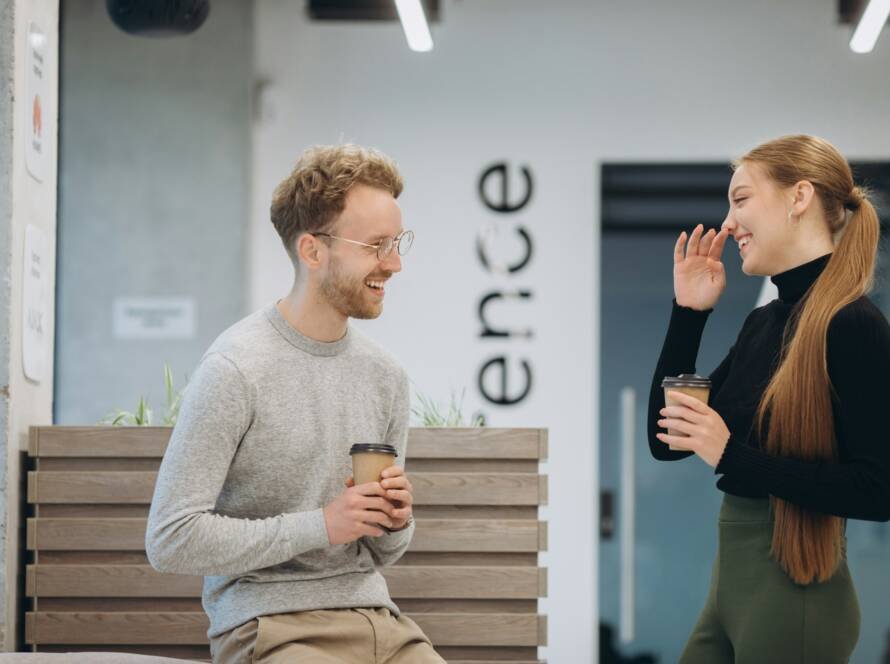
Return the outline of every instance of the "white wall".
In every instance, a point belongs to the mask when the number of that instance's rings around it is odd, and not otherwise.
[[[417,231],[416,246],[388,293],[384,317],[361,326],[398,354],[420,390],[443,400],[451,388],[467,387],[468,411],[482,406],[493,425],[550,427],[550,552],[544,559],[550,569],[549,646],[542,654],[553,664],[590,662],[596,649],[596,523],[598,400],[598,168],[603,160],[727,160],[764,139],[791,132],[819,133],[853,158],[888,157],[890,134],[886,131],[890,94],[884,81],[890,49],[887,36],[870,57],[854,56],[847,47],[849,31],[836,25],[834,1],[676,2],[672,3],[503,0],[443,2],[443,22],[434,28],[435,51],[426,55],[409,52],[397,24],[316,25],[306,20],[302,5],[285,0],[265,0],[255,6],[256,76],[264,82],[254,134],[254,199],[251,223],[251,305],[253,309],[288,291],[291,270],[267,215],[271,191],[306,145],[347,140],[381,148],[397,159],[407,180],[403,204],[406,226]],[[505,282],[534,291],[533,304],[513,303],[502,310],[521,327],[534,327],[533,340],[489,343],[479,339],[476,306],[481,294],[500,282],[479,268],[473,243],[481,226],[496,219],[476,197],[476,180],[485,166],[502,159],[531,168],[536,181],[535,197],[519,217],[535,238],[537,254],[530,268]],[[531,397],[520,406],[498,410],[483,404],[475,387],[477,369],[494,348],[509,348],[514,357],[529,356],[538,379]],[[496,220],[507,231],[515,220]]]
[[[5,649],[12,649],[15,645],[17,622],[16,603],[18,599],[17,577],[20,573],[20,504],[21,460],[28,441],[28,428],[33,425],[50,424],[52,415],[53,373],[53,332],[56,195],[56,155],[58,64],[58,0],[16,0],[14,10],[14,74],[13,137],[11,166],[12,192],[12,211],[9,244],[4,246],[0,264],[3,268],[4,284],[8,289],[0,299],[7,318],[7,328],[0,333],[8,338],[8,426],[0,435],[3,444],[6,467],[3,490],[4,500],[3,562],[5,599],[0,619],[5,625]],[[38,384],[24,377],[22,361],[22,302],[24,245],[25,229],[29,224],[39,227],[46,235],[47,243],[45,259],[49,288],[44,329],[48,339],[45,349],[43,378]],[[31,122],[31,101],[26,83],[27,41],[29,26],[32,21],[38,24],[46,37],[44,72],[47,92],[43,99],[43,143],[47,158],[44,180],[40,183],[28,174],[25,163],[25,147],[27,123]]]

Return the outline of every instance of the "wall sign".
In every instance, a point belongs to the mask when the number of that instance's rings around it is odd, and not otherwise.
[[[194,339],[196,331],[196,308],[194,299],[186,297],[119,297],[113,301],[113,336],[117,339],[145,340]]]
[[[38,383],[43,379],[48,341],[48,319],[49,269],[47,247],[47,237],[43,230],[36,226],[28,224],[25,230],[24,259],[23,264],[22,336],[22,354],[23,370],[26,378]]]
[[[26,62],[26,97],[25,110],[26,114],[25,159],[27,170],[37,181],[43,182],[47,174],[50,142],[44,126],[46,105],[48,101],[48,87],[45,69],[47,61],[47,39],[45,34],[34,22],[29,25]]]
[[[484,225],[477,236],[476,253],[481,266],[503,286],[489,289],[481,295],[478,305],[478,318],[481,325],[479,336],[482,341],[497,340],[509,342],[510,348],[486,358],[478,370],[477,385],[481,396],[489,403],[500,406],[511,406],[519,404],[531,394],[533,386],[533,371],[531,362],[525,355],[525,347],[515,349],[520,355],[511,351],[522,342],[534,339],[534,329],[530,326],[515,328],[496,323],[498,309],[508,306],[523,307],[531,321],[532,309],[527,305],[534,295],[531,289],[514,285],[514,279],[522,273],[532,260],[534,247],[532,235],[523,224],[511,224],[515,214],[524,209],[531,201],[534,187],[530,169],[524,166],[519,170],[523,183],[523,191],[515,197],[510,195],[508,163],[502,162],[487,167],[480,176],[478,182],[478,195],[485,207],[497,215],[496,219]]]

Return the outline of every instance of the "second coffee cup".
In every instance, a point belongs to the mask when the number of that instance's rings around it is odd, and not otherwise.
[[[711,386],[711,382],[709,378],[693,374],[682,374],[676,377],[665,377],[662,383],[665,393],[665,405],[669,407],[674,406],[683,405],[667,396],[669,391],[681,392],[699,400],[706,404],[708,403]],[[684,436],[688,435],[678,431],[668,429],[668,434],[675,436]],[[676,448],[669,445],[669,449],[674,450],[680,450],[683,448]]]
[[[382,471],[393,465],[398,453],[393,446],[382,444],[354,444],[350,450],[353,467],[353,477],[356,486],[367,483],[380,481]]]

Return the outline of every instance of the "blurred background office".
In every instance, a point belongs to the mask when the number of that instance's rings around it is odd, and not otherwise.
[[[407,368],[417,394],[443,402],[463,392],[466,415],[483,414],[488,425],[549,427],[549,550],[542,558],[549,571],[549,643],[539,654],[553,664],[600,661],[675,662],[705,598],[716,542],[715,518],[720,500],[712,470],[695,458],[680,464],[658,464],[648,456],[644,423],[648,385],[670,313],[672,247],[678,233],[699,223],[717,227],[726,215],[730,160],[763,140],[790,133],[815,133],[833,142],[854,164],[859,182],[872,185],[883,217],[890,188],[890,90],[885,83],[890,55],[886,34],[869,53],[854,53],[850,40],[867,3],[850,0],[615,2],[592,0],[433,0],[424,4],[431,28],[431,50],[412,50],[390,2],[287,0],[211,0],[209,14],[196,31],[178,36],[135,36],[114,25],[104,0],[62,0],[58,4],[58,165],[54,332],[52,419],[57,424],[93,424],[118,407],[132,410],[143,395],[161,417],[166,362],[180,388],[212,340],[231,323],[288,292],[293,271],[267,216],[271,192],[306,146],[352,141],[383,150],[397,160],[407,183],[401,201],[406,227],[416,231],[415,245],[392,284],[382,318],[355,323],[393,352]],[[890,526],[850,522],[849,555],[864,617],[856,664],[890,662]],[[762,279],[743,276],[734,242],[724,253],[730,284],[706,330],[698,369],[708,373],[727,351],[748,311],[772,293]],[[874,301],[890,315],[887,244],[883,242]]]

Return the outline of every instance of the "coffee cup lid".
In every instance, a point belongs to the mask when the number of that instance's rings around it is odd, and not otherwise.
[[[682,374],[676,377],[665,377],[662,383],[662,388],[692,387],[703,388],[711,388],[711,382],[709,378],[693,374]]]
[[[350,455],[360,453],[372,453],[389,454],[394,456],[398,456],[396,448],[392,446],[384,444],[353,444],[350,450]]]

